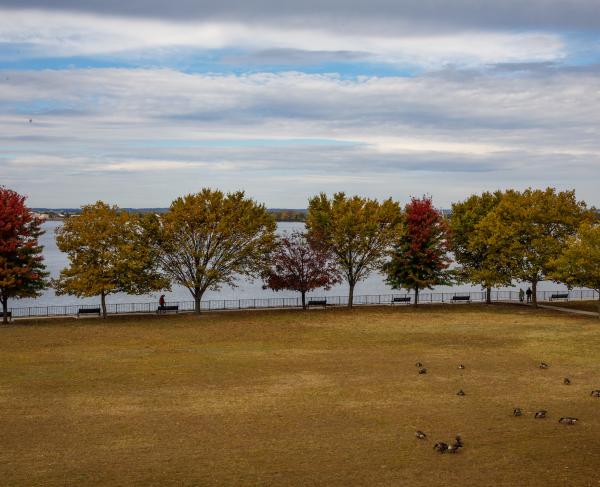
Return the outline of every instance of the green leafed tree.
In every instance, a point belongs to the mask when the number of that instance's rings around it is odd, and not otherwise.
[[[569,238],[561,255],[550,263],[550,278],[562,282],[571,287],[584,287],[592,289],[599,293],[598,310],[600,319],[600,224],[583,223],[578,230],[577,234]]]
[[[394,246],[391,256],[391,260],[384,264],[383,270],[387,275],[387,283],[395,289],[404,288],[415,292],[414,306],[418,305],[419,294],[420,290],[451,283],[451,273],[447,270],[450,264],[449,249],[449,236],[448,225],[442,214],[434,208],[430,198],[412,198],[410,203],[406,205],[404,213],[405,228],[399,240]]]
[[[39,296],[42,290],[47,287],[47,273],[43,264],[42,249],[38,242],[39,237],[43,233],[41,229],[42,220],[36,217],[33,213],[25,204],[26,198],[11,190],[0,186],[0,301],[2,305],[3,323],[7,323],[8,313],[8,302],[10,298],[22,298]]]
[[[480,285],[486,289],[486,302],[491,304],[491,288],[511,284],[510,270],[505,267],[499,267],[494,255],[495,249],[487,243],[486,239],[478,238],[477,232],[479,223],[499,204],[502,198],[502,192],[498,191],[493,193],[485,192],[480,195],[473,195],[461,202],[453,203],[451,217],[449,223],[451,234],[452,250],[456,263],[460,265],[454,272],[460,282],[466,282]]]
[[[376,200],[364,198],[358,196],[348,197],[343,193],[336,193],[330,200],[324,193],[309,199],[309,207],[306,222],[309,238],[323,246],[335,256],[336,264],[349,286],[348,306],[352,308],[355,285],[367,277],[372,271],[381,267],[392,244],[401,230],[401,210],[399,204],[389,199],[380,202]]]
[[[218,290],[224,285],[235,286],[239,277],[259,277],[268,264],[268,257],[275,245],[275,222],[264,206],[246,197],[242,191],[226,194],[217,190],[203,189],[200,193],[186,195],[173,201],[168,212],[160,216],[155,216],[153,224],[147,228],[153,236],[153,245],[156,250],[162,270],[175,283],[187,288],[195,301],[195,310],[200,313],[202,297],[207,290]]]
[[[79,297],[100,297],[102,314],[106,318],[106,297],[115,293],[124,293],[138,295],[169,288],[169,281],[158,272],[156,256],[147,239],[142,218],[100,201],[92,205],[83,206],[80,214],[69,218],[57,229],[56,238],[58,248],[68,256],[69,266],[61,271],[60,276],[52,282],[58,295],[67,294]]]
[[[489,265],[510,273],[512,278],[531,283],[533,303],[537,307],[537,286],[539,282],[546,279],[550,272],[550,262],[560,256],[568,239],[575,235],[577,228],[584,222],[593,218],[593,213],[588,210],[584,202],[577,201],[574,191],[557,191],[553,187],[542,190],[528,189],[522,192],[514,191],[507,191],[495,208],[486,215],[477,226],[474,244],[489,249]]]

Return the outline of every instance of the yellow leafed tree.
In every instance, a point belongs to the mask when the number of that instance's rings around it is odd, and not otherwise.
[[[147,244],[142,218],[99,201],[92,205],[83,206],[80,214],[67,219],[62,227],[57,230],[56,240],[59,249],[67,254],[69,261],[69,266],[61,271],[60,276],[52,282],[57,294],[67,294],[79,297],[100,296],[102,314],[106,318],[106,297],[113,293],[145,294],[149,292],[169,288],[169,281],[159,273],[156,267],[156,257],[151,246]]]

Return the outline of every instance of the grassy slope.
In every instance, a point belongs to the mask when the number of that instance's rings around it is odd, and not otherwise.
[[[600,329],[596,320],[522,308],[457,306],[425,308],[365,308],[351,312],[336,310],[249,312],[123,319],[40,322],[33,326],[15,325],[0,330],[0,485],[374,485],[573,486],[600,485],[597,474],[600,463],[600,399],[590,397],[591,389],[600,388]],[[460,432],[467,446],[457,455],[439,455],[432,451],[433,441],[451,439]],[[577,416],[582,422],[572,427],[556,423],[561,415]],[[534,410],[549,409],[549,420],[533,420]],[[418,376],[414,362],[424,361],[430,373]],[[511,417],[512,408],[518,405],[527,412],[522,418]],[[428,432],[425,442],[414,438],[415,428]],[[536,368],[541,359],[552,365],[547,371]],[[564,376],[572,378],[573,386],[561,385]],[[460,387],[467,396],[455,396]]]

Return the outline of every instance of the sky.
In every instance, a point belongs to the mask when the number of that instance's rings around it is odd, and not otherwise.
[[[208,187],[231,191],[240,189],[269,207],[304,208],[312,194],[340,192],[407,202],[411,196],[430,195],[439,208],[486,190],[550,186],[576,190],[578,198],[600,207],[600,7],[597,0],[360,0],[169,0],[0,0],[0,184],[25,194],[33,207],[75,207],[101,200],[124,207],[165,207],[176,197]]]

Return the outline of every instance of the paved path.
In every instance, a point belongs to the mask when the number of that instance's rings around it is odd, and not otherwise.
[[[599,317],[599,314],[596,312],[587,311],[570,308],[560,307],[548,305],[538,304],[538,307],[541,308],[565,312],[573,314],[582,315],[586,316]]]

